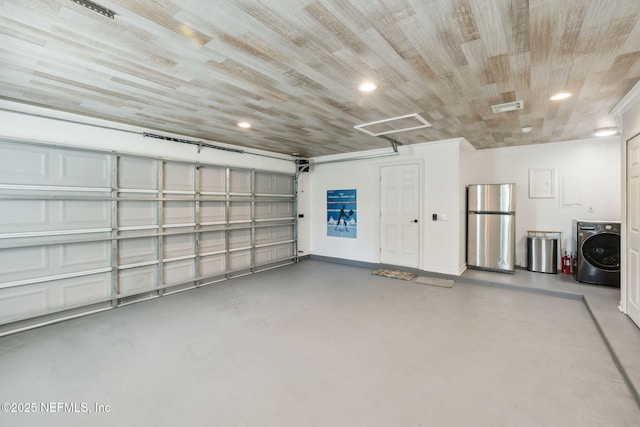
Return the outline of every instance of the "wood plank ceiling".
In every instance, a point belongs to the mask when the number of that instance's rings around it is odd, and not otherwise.
[[[463,136],[478,149],[588,138],[595,128],[620,125],[608,112],[640,79],[640,0],[359,0],[98,0],[99,4],[116,12],[113,20],[67,0],[0,0],[0,98],[204,139],[308,157],[385,147],[390,143],[354,129],[354,125],[419,112],[433,127],[390,135],[405,145]],[[524,110],[493,114],[491,104],[524,100]],[[367,79],[376,83],[379,89],[369,93],[358,92],[358,85]],[[548,98],[558,90],[574,93],[569,99],[555,103]],[[238,121],[250,121],[252,129],[239,129]],[[521,127],[532,126],[531,133],[522,133]]]

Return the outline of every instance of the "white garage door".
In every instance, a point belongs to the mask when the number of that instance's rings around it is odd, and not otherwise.
[[[274,173],[80,150],[2,141],[0,145],[0,302],[0,335],[23,328],[199,286],[291,263],[296,260],[295,176]]]

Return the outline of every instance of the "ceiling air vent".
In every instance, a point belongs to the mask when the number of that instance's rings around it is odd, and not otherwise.
[[[114,11],[89,0],[71,0],[71,1],[80,5],[93,11],[109,18],[114,19],[115,13]]]
[[[493,113],[500,113],[517,110],[523,109],[524,104],[522,100],[512,102],[494,105],[491,106]]]

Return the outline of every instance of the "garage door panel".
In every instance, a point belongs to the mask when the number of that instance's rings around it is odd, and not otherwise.
[[[293,177],[281,175],[264,173],[257,172],[256,175],[256,193],[281,194],[293,194],[294,188],[294,182]]]
[[[275,261],[284,259],[293,256],[293,244],[284,244],[282,245],[278,245],[256,249],[255,257],[255,261],[257,265],[261,265],[268,264]]]
[[[251,218],[251,206],[250,202],[243,202],[235,201],[230,203],[229,212],[229,222],[240,221],[249,221]]]
[[[87,305],[103,301],[111,297],[111,277],[109,273],[102,273],[79,277],[0,289],[0,323],[6,323],[24,319],[54,311],[61,311],[83,305]]]
[[[143,262],[148,262],[158,260],[157,247],[158,249],[157,237],[146,237],[144,238],[126,239],[119,241],[118,245],[119,265],[124,265],[135,264]]]
[[[0,268],[2,272],[2,283],[20,282],[27,281],[46,280],[54,276],[74,274],[75,275],[102,269],[110,268],[110,246],[108,242],[95,242],[91,243],[72,244],[19,248],[7,250],[0,250]]]
[[[230,170],[230,180],[229,187],[231,193],[251,193],[251,180],[252,176],[250,171],[236,170]]]
[[[61,224],[64,224],[64,229],[100,228],[110,227],[110,203],[106,201],[61,201],[59,204],[60,212],[59,216]]]
[[[8,144],[0,143],[0,183],[5,184],[47,185],[50,181],[49,166],[49,160],[50,152],[39,147],[25,146],[14,144]]]
[[[203,277],[208,277],[212,276],[221,275],[225,273],[225,258],[226,258],[224,254],[220,254],[218,255],[214,255],[201,257],[199,261],[199,265],[200,275]]]
[[[283,218],[293,217],[293,203],[288,201],[284,201],[282,202],[256,202],[255,208],[256,210],[256,219]]]
[[[163,220],[165,225],[178,224],[188,224],[195,223],[195,202],[164,202],[164,218]]]
[[[29,247],[25,248],[17,248],[0,250],[0,270],[2,273],[0,282],[6,283],[38,277],[46,275],[49,267],[47,249],[46,247]]]
[[[51,229],[50,223],[49,206],[49,202],[33,200],[34,201],[0,200],[0,233],[13,233],[20,232],[41,231]]]
[[[275,227],[260,228],[256,229],[255,236],[256,244],[262,244],[293,239],[293,226],[273,226]]]
[[[156,202],[148,201],[122,201],[120,205],[118,222],[121,227],[144,226],[153,225],[157,224],[157,206]]]
[[[251,267],[251,254],[249,250],[243,251],[233,252],[229,254],[229,269],[235,271],[240,270],[247,269]]]
[[[129,157],[121,157],[119,163],[119,175],[118,180],[119,188],[128,189],[135,189],[154,190],[158,188],[157,183],[157,160]]]
[[[129,295],[134,293],[157,289],[158,281],[157,267],[155,266],[148,266],[121,270],[118,275],[119,293],[121,295]]]
[[[109,299],[111,295],[111,277],[110,273],[103,273],[81,278],[76,278],[71,280],[65,281],[62,287],[63,305],[67,307],[100,302]]]
[[[247,247],[251,245],[251,231],[247,229],[242,230],[235,230],[229,231],[229,243],[230,249],[235,249]]]
[[[217,167],[207,166],[201,166],[199,170],[200,170],[200,174],[201,192],[225,193],[226,169]]]
[[[164,263],[164,280],[165,284],[173,284],[191,280],[195,280],[195,259],[186,259],[188,260],[183,260]]]
[[[51,247],[54,249],[59,249],[61,253],[60,267],[63,272],[74,271],[84,271],[110,267],[111,263],[110,256],[111,245],[109,241],[97,242],[69,244]]]
[[[206,232],[200,234],[199,245],[199,253],[207,253],[212,252],[221,251],[225,250],[225,246],[226,238],[225,239],[226,231],[217,231],[215,232]]]
[[[46,285],[35,287],[21,287],[4,289],[0,289],[0,323],[8,323],[39,315],[47,311],[47,304],[48,290]]]
[[[165,166],[164,175],[164,190],[183,191],[195,191],[195,165],[191,164],[166,162]]]
[[[201,202],[200,209],[200,223],[223,223],[225,220],[226,205],[225,202]]]
[[[194,255],[195,253],[195,238],[193,234],[184,234],[186,235],[165,236],[164,241],[164,258],[171,258],[183,256]]]
[[[64,151],[56,154],[55,183],[62,186],[77,186],[79,185],[87,187],[110,187],[110,157],[104,154],[85,152]]]

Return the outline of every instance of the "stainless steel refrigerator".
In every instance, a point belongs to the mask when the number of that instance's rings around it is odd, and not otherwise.
[[[515,184],[484,184],[482,185],[469,185],[467,195],[467,267],[511,273],[515,272]]]

